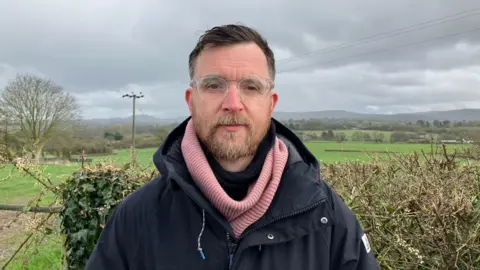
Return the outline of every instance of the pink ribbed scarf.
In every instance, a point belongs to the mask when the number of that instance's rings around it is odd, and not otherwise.
[[[192,121],[191,119],[187,124],[184,137],[181,144],[182,153],[191,176],[204,194],[219,211],[226,217],[233,229],[235,237],[239,237],[244,230],[264,215],[268,208],[276,192],[288,158],[288,151],[286,146],[280,139],[276,138],[274,145],[267,155],[262,170],[258,179],[250,188],[245,198],[240,201],[236,201],[229,197],[219,183],[210,167],[206,157],[196,135]]]

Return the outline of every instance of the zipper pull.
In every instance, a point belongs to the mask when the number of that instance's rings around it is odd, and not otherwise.
[[[229,233],[227,233],[228,250],[229,256],[228,255],[229,263],[229,269],[231,269],[233,264],[233,260],[236,250],[237,245],[235,241]]]
[[[229,257],[229,269],[233,268],[232,267],[233,261],[233,254],[230,254]]]

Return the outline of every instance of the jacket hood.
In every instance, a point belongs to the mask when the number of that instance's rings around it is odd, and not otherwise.
[[[278,121],[272,118],[272,121],[276,129],[276,135],[286,144],[289,155],[280,183],[274,198],[269,208],[262,218],[256,222],[256,226],[261,226],[268,223],[283,217],[296,214],[317,205],[327,197],[327,192],[320,180],[319,163],[315,157],[295,134]],[[203,213],[207,212],[211,215],[228,230],[232,231],[229,224],[221,214],[206,198],[194,182],[185,163],[181,150],[181,143],[187,123],[190,119],[190,116],[172,131],[153,156],[153,160],[163,179],[175,180],[169,184],[180,186],[191,199],[194,200],[201,209]],[[305,228],[298,230],[305,231]],[[248,228],[244,233],[248,233]],[[289,226],[294,227],[291,223]]]

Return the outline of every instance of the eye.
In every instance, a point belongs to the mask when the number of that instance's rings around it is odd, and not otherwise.
[[[209,78],[205,78],[200,81],[200,87],[202,90],[209,91],[220,91],[225,89],[225,81],[219,78],[211,77]]]
[[[253,85],[248,85],[247,89],[253,91],[259,91],[260,89],[257,85],[251,84]]]
[[[220,87],[219,83],[213,82],[211,84],[210,82],[207,86],[206,84],[206,88],[211,89],[216,89],[220,88]]]
[[[261,92],[264,88],[263,83],[258,80],[254,79],[246,79],[241,82],[240,88],[245,91],[252,92]]]

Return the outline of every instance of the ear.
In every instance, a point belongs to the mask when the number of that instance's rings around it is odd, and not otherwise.
[[[193,90],[191,87],[189,88],[185,91],[185,100],[188,106],[190,113],[191,115],[192,113],[192,106]]]
[[[278,100],[278,93],[274,91],[272,91],[270,99],[271,101],[270,113],[271,112],[272,114],[277,104]]]

